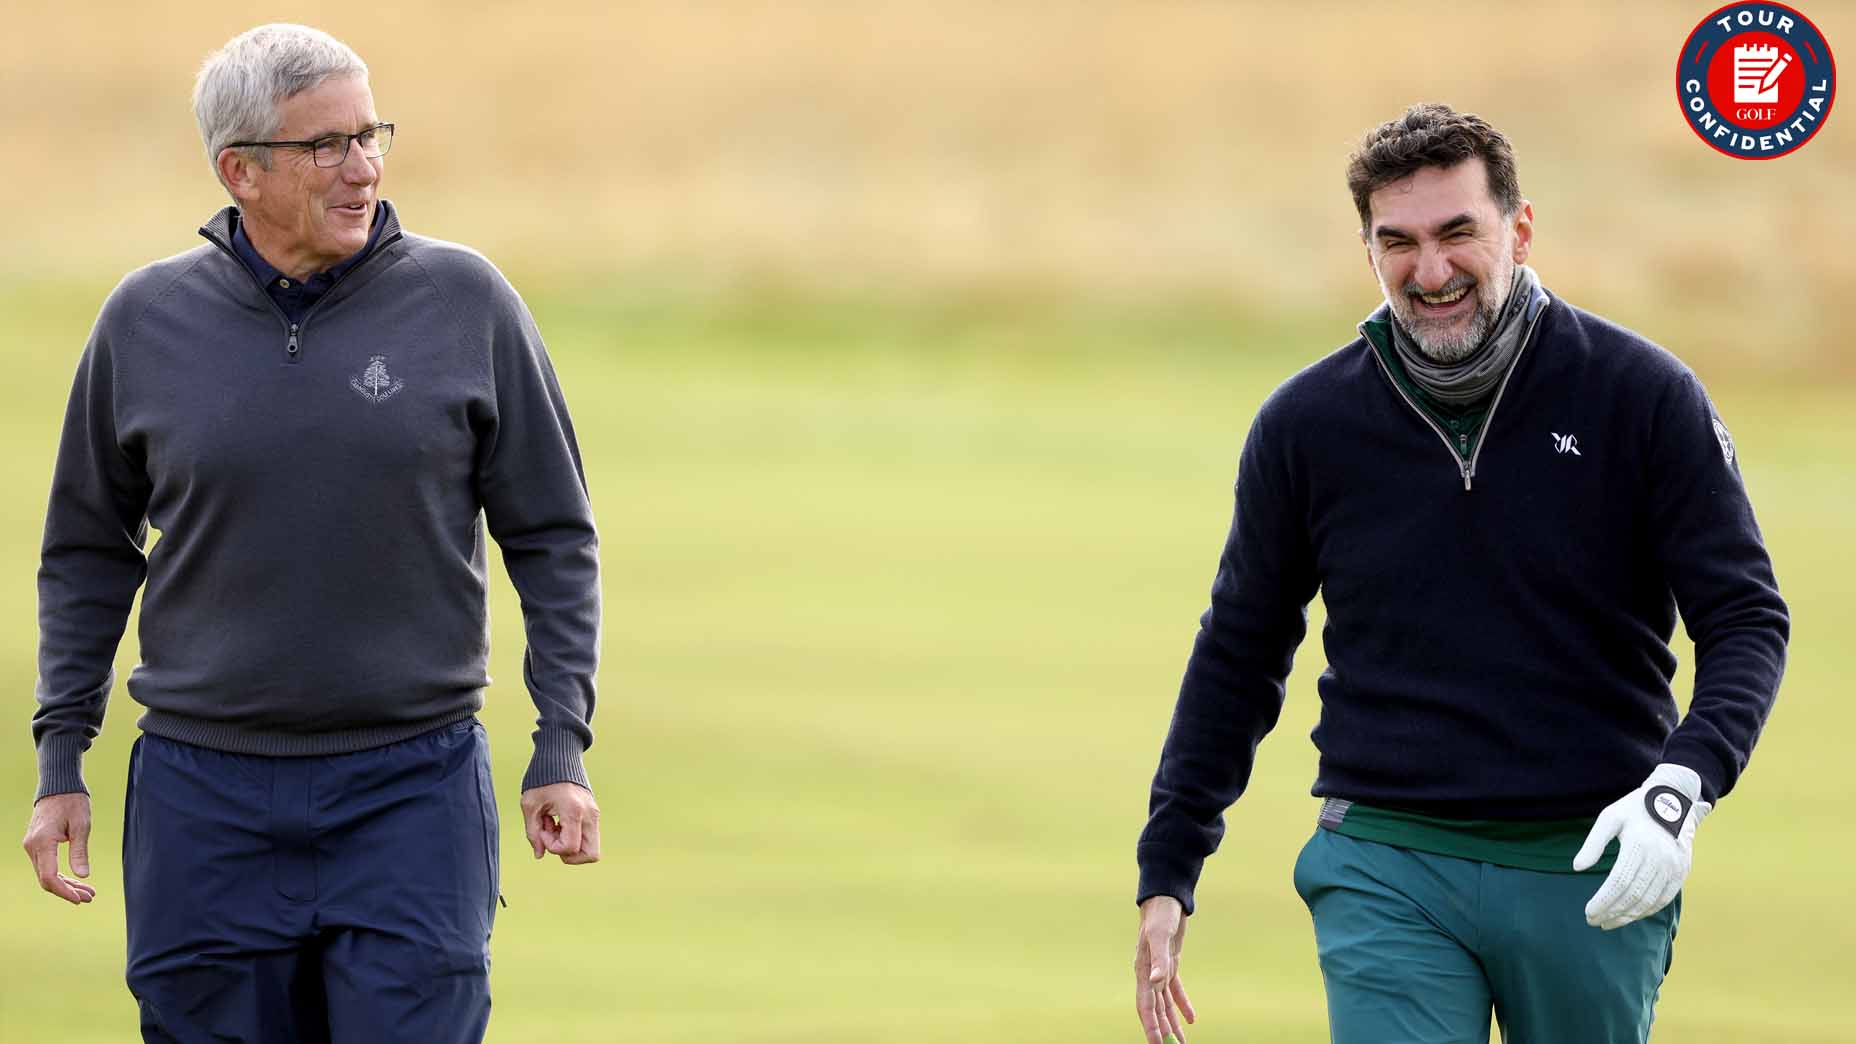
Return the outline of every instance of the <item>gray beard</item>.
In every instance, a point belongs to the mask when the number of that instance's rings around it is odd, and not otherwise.
[[[1460,334],[1433,334],[1426,330],[1427,324],[1417,314],[1411,295],[1418,288],[1414,285],[1408,285],[1395,292],[1381,284],[1396,319],[1413,343],[1424,356],[1440,364],[1455,364],[1477,353],[1494,327],[1513,287],[1516,266],[1511,264],[1492,274],[1492,278],[1475,286],[1477,306],[1469,324]]]
[[[1423,350],[1395,316],[1392,325],[1392,342],[1410,378],[1437,401],[1457,405],[1475,402],[1494,389],[1516,359],[1525,336],[1524,316],[1539,287],[1537,276],[1526,265],[1516,265],[1501,307],[1480,343],[1475,341],[1477,324],[1472,322],[1466,336],[1448,341],[1470,340],[1477,348],[1465,358],[1454,362],[1440,361],[1431,351]]]
[[[1499,306],[1493,308],[1479,298],[1477,307],[1469,325],[1460,335],[1437,337],[1428,336],[1417,324],[1407,321],[1405,328],[1415,345],[1428,358],[1441,364],[1454,364],[1468,358],[1479,349],[1495,321]]]

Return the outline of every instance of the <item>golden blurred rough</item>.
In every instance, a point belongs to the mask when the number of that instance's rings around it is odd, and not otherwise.
[[[918,289],[1031,286],[1109,295],[1202,294],[1297,311],[1363,310],[1376,296],[1358,255],[1341,167],[1359,133],[1419,99],[1482,113],[1513,136],[1540,226],[1536,263],[1551,288],[1683,348],[1788,370],[1833,371],[1855,326],[1837,305],[1856,296],[1850,169],[1856,169],[1855,117],[1835,115],[1807,148],[1773,163],[1734,162],[1703,146],[1680,119],[1674,77],[1676,50],[1709,5],[1690,3],[1490,5],[1450,13],[1332,4],[958,2],[454,3],[420,1],[390,6],[334,1],[306,10],[370,61],[381,114],[402,124],[387,189],[416,228],[476,245],[509,267],[701,286],[765,279],[802,286]],[[27,172],[35,207],[9,221],[6,275],[111,272],[190,244],[193,224],[219,202],[187,106],[192,75],[205,53],[258,18],[248,5],[214,2],[172,7],[115,2],[32,6],[11,15],[0,86],[14,103],[0,110],[0,147]],[[1822,0],[1802,5],[1835,47],[1856,48],[1854,12]]]

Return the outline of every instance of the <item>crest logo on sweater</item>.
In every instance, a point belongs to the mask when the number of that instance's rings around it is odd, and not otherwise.
[[[1714,419],[1712,423],[1714,432],[1720,445],[1725,461],[1730,466],[1734,465],[1735,449],[1731,435],[1719,419]]]
[[[382,402],[403,390],[404,382],[394,378],[388,373],[385,355],[373,355],[362,374],[350,378],[349,383],[352,389],[374,404]]]
[[[1687,38],[1678,57],[1677,84],[1682,113],[1693,131],[1714,150],[1737,159],[1775,159],[1801,147],[1823,127],[1835,97],[1835,64],[1825,36],[1801,12],[1779,3],[1732,3],[1704,17]]]
[[[1550,433],[1556,453],[1563,454],[1569,453],[1582,456],[1577,443],[1576,435],[1571,434],[1561,435],[1557,433]]]

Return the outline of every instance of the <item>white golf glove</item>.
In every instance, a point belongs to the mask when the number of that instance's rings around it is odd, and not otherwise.
[[[1609,875],[1585,907],[1585,920],[1592,926],[1611,931],[1659,911],[1676,897],[1691,866],[1692,840],[1699,824],[1713,806],[1702,800],[1699,774],[1687,767],[1666,763],[1658,765],[1638,789],[1603,809],[1573,861],[1573,870],[1583,871],[1596,863],[1613,837],[1619,840],[1619,854]]]

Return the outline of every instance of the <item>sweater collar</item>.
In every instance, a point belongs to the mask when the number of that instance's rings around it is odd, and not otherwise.
[[[318,292],[325,290],[374,250],[384,229],[386,210],[377,208],[368,239],[361,249],[325,270],[314,274],[299,282],[304,286]],[[283,273],[262,256],[250,239],[241,215],[233,219],[232,244],[236,252],[258,277],[260,284],[269,287],[283,278]]]
[[[198,230],[199,234],[235,257],[239,254],[234,245],[235,228],[239,218],[237,207],[228,205],[213,215]],[[380,214],[376,219],[375,240],[370,248],[363,251],[362,258],[381,251],[402,237],[403,233],[396,210],[389,200],[381,199],[378,203]]]

